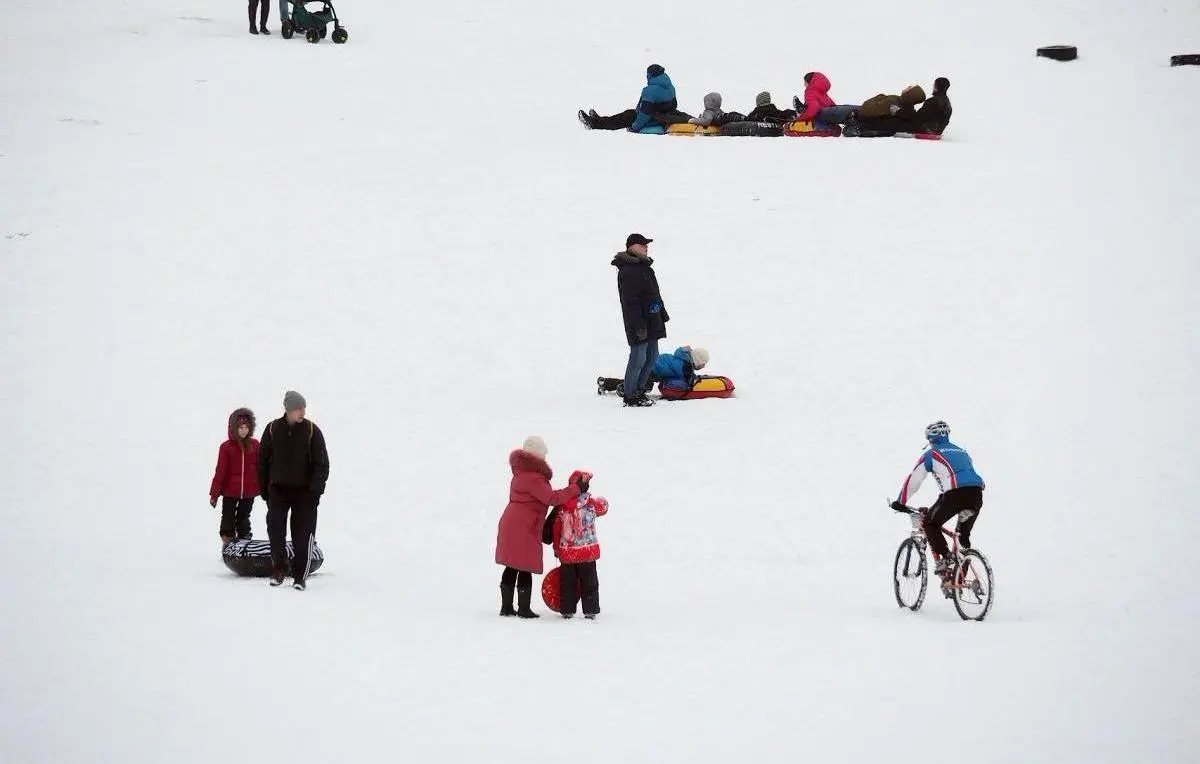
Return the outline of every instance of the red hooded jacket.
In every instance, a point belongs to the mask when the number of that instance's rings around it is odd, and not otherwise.
[[[804,101],[805,108],[802,113],[797,116],[798,121],[813,121],[822,109],[837,105],[829,95],[831,84],[827,77],[819,72],[814,72],[805,90]]]
[[[230,415],[228,422],[228,439],[221,444],[214,476],[210,488],[210,498],[214,499],[220,496],[242,499],[255,497],[260,494],[257,467],[259,441],[252,437],[255,430],[255,418],[253,412],[246,408],[239,408]],[[250,426],[250,434],[244,444],[237,439],[236,433],[237,421],[242,418],[247,418]]]
[[[553,474],[547,463],[535,454],[517,449],[510,454],[509,461],[513,476],[510,486],[510,498],[499,522],[495,562],[522,571],[538,574],[543,572],[542,528],[550,507],[563,504],[579,495],[581,489],[575,483],[557,491],[552,490],[550,484]]]

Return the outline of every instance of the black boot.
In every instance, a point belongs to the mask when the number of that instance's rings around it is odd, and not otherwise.
[[[530,605],[531,602],[532,588],[522,587],[517,589],[518,601],[518,607],[517,616],[523,618],[540,618],[540,615],[532,611]]]
[[[517,611],[513,608],[513,602],[515,587],[514,585],[501,583],[500,587],[502,598],[502,607],[500,611],[500,616],[513,616],[517,615]]]
[[[253,6],[248,7],[249,29],[249,33],[257,35],[259,33],[256,27],[255,20],[255,14]]]
[[[266,35],[270,35],[271,33],[266,26],[269,10],[268,0],[262,0],[261,14],[259,21],[259,29],[262,34]]]

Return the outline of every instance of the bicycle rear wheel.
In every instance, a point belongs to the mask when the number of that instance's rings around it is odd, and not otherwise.
[[[928,571],[925,552],[913,538],[907,538],[900,544],[895,558],[893,579],[896,601],[901,608],[907,608],[915,612],[922,606],[926,593],[928,582]]]
[[[987,616],[993,603],[994,583],[992,569],[986,557],[979,551],[972,549],[964,552],[955,573],[953,591],[953,600],[955,608],[962,619],[981,621]]]

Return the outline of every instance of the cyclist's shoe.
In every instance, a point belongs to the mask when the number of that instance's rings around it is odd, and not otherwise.
[[[950,555],[946,555],[939,558],[936,563],[935,568],[935,573],[944,579],[948,579],[952,577],[955,564],[955,558]]]

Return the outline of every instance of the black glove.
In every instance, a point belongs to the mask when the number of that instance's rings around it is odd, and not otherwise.
[[[577,485],[579,486],[581,493],[588,493],[590,485],[590,480],[582,476],[581,475],[577,481]]]
[[[214,508],[216,507],[218,501],[218,497],[214,496],[210,498],[210,506]]]
[[[901,502],[897,500],[891,503],[891,508],[897,511],[904,512],[911,512],[911,509]]]
[[[640,343],[641,342],[647,341],[648,334],[648,330],[644,328],[636,330],[636,337]]]

